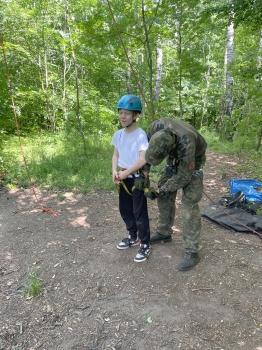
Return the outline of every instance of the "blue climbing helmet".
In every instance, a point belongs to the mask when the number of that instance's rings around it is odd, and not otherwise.
[[[142,109],[142,104],[141,100],[138,96],[132,95],[125,95],[121,97],[117,104],[117,109],[123,109],[136,112],[141,113]]]

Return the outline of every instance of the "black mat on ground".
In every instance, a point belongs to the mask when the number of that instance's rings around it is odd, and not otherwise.
[[[248,228],[256,231],[262,234],[262,216],[260,215],[253,215],[239,208],[227,208],[219,204],[215,204],[209,206],[202,211],[202,216],[228,229],[232,229],[238,232],[252,232]],[[262,235],[260,236],[262,239]]]

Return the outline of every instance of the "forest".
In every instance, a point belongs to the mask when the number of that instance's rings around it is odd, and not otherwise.
[[[249,204],[241,190],[229,196],[229,187],[231,179],[251,179],[252,189],[261,195],[261,183],[254,185],[254,179],[262,181],[262,0],[0,0],[0,350],[262,350],[261,285],[261,202]],[[119,244],[131,231],[121,218],[117,187],[113,182],[120,175],[112,165],[112,135],[121,127],[116,103],[125,94],[139,95],[144,106],[137,124],[147,131],[153,121],[165,116],[191,123],[207,141],[206,163],[204,167],[204,188],[202,193],[202,170],[180,173],[192,176],[179,189],[174,207],[176,191],[166,201],[170,207],[164,221],[170,221],[167,241],[152,245],[151,257],[138,263],[134,241],[120,251]],[[196,257],[192,270],[185,271],[178,268],[184,253],[187,228],[195,238],[200,230],[185,209],[190,207],[199,223],[198,201],[202,216],[200,241],[192,255]],[[147,200],[151,238],[159,232],[159,200]],[[150,185],[144,186],[143,196],[155,188],[163,162],[150,170]],[[226,219],[226,223],[202,215],[207,210]],[[131,203],[129,195],[134,196],[133,186],[123,202]],[[176,178],[175,165],[164,169],[172,171]],[[141,242],[139,249],[150,248]],[[161,187],[154,193],[161,196]],[[176,215],[171,224],[170,217]]]
[[[211,148],[215,145],[220,149],[227,145],[227,151],[249,154],[256,164],[261,161],[262,119],[261,114],[262,88],[262,2],[258,0],[220,0],[216,1],[196,0],[137,0],[133,1],[103,0],[70,0],[0,0],[0,134],[0,170],[7,183],[27,183],[23,161],[21,161],[21,146],[34,181],[44,184],[59,185],[50,180],[50,173],[64,171],[65,162],[75,169],[71,177],[71,181],[60,186],[80,188],[82,160],[87,157],[90,163],[96,163],[96,154],[101,154],[100,168],[108,169],[109,163],[102,160],[109,158],[111,150],[110,141],[112,134],[118,127],[116,104],[120,96],[129,93],[140,95],[144,107],[140,125],[146,129],[150,122],[161,117],[168,117],[182,119],[192,124],[205,135]],[[72,181],[74,174],[79,179]],[[22,165],[17,172],[17,164]]]

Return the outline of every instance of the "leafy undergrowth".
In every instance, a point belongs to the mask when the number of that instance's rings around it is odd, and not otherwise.
[[[262,150],[256,151],[250,147],[250,150],[245,143],[241,143],[239,139],[237,139],[233,142],[223,140],[223,142],[216,133],[204,130],[202,133],[207,141],[208,145],[208,149],[221,154],[225,154],[235,156],[237,156],[239,160],[239,164],[237,166],[237,170],[241,173],[245,173],[248,178],[254,178],[262,180]]]
[[[30,273],[27,279],[26,285],[24,291],[26,297],[29,298],[39,296],[43,291],[43,284],[37,273],[34,271]]]
[[[109,141],[101,138],[90,138],[87,142],[86,152],[85,154],[82,141],[77,135],[51,134],[40,134],[42,135],[26,137],[21,139],[22,147],[22,151],[17,137],[11,137],[4,142],[2,154],[5,175],[3,181],[6,186],[10,188],[19,187],[27,187],[31,182],[42,187],[56,189],[69,189],[84,192],[97,188],[108,189],[112,189],[111,173],[111,160],[112,148]],[[25,156],[27,167],[25,165],[23,154]]]
[[[67,135],[63,133],[57,134],[44,133],[37,135],[25,137],[21,138],[22,150],[18,138],[14,136],[5,139],[2,143],[2,147],[0,159],[0,172],[3,184],[9,188],[22,187],[28,187],[31,183],[44,188],[63,190],[64,189],[84,192],[88,192],[92,189],[101,189],[110,190],[114,189],[111,178],[111,157],[113,149],[110,143],[111,137],[100,136],[88,138],[85,153],[81,138],[77,135],[72,133]],[[248,150],[242,150],[237,143],[222,142],[215,133],[204,131],[203,133],[208,143],[208,149],[221,154],[231,154],[233,158],[238,157],[237,171],[247,177],[252,178],[261,179],[262,169],[262,153]],[[151,168],[151,180],[152,184],[156,183],[160,172],[164,165],[164,161],[160,166]],[[25,165],[23,154],[25,156],[27,167]]]

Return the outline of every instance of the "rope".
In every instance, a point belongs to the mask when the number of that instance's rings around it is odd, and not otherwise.
[[[121,181],[120,182],[120,183],[128,194],[131,196],[132,196],[132,192],[131,194],[123,180]]]
[[[39,207],[43,212],[47,212],[49,214],[54,217],[58,216],[58,212],[49,207],[45,207],[41,204],[43,201],[43,199],[38,198],[29,170],[28,164],[26,159],[24,150],[21,139],[21,132],[20,128],[16,111],[16,106],[14,97],[12,91],[13,91],[12,86],[12,81],[8,66],[7,60],[4,43],[3,37],[1,34],[0,39],[0,45],[2,49],[4,61],[6,69],[6,79],[8,92],[11,100],[12,112],[15,123],[17,133],[19,141],[20,151],[24,165],[26,170],[26,174],[29,180],[29,183],[32,184],[31,190],[32,190],[35,201],[39,206]]]

